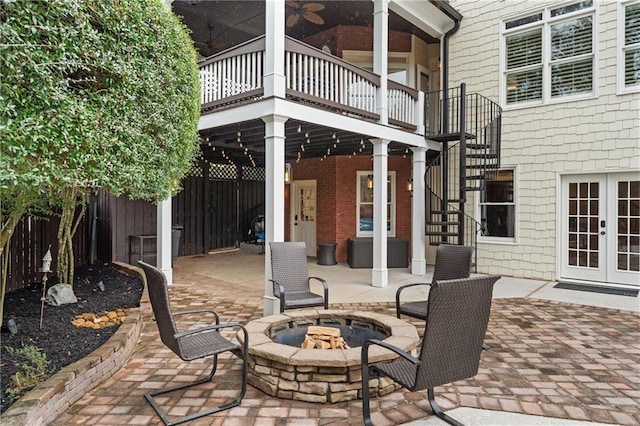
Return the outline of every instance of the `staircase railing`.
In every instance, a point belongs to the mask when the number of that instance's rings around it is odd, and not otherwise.
[[[484,189],[484,183],[488,176],[497,172],[500,162],[501,122],[502,109],[494,102],[478,94],[466,94],[466,86],[463,82],[459,87],[443,91],[427,93],[425,97],[426,107],[425,128],[428,138],[442,143],[442,152],[428,163],[425,179],[427,190],[427,233],[430,245],[449,242],[476,246],[478,233],[482,229],[481,224],[465,213],[466,191],[479,191]]]
[[[481,223],[477,221],[471,216],[457,209],[455,205],[448,203],[442,211],[443,200],[429,189],[427,189],[427,212],[432,212],[435,207],[437,216],[442,216],[441,212],[445,211],[447,216],[450,220],[447,225],[443,225],[441,221],[428,221],[426,227],[426,233],[430,245],[436,245],[442,243],[447,243],[456,244],[460,243],[459,236],[459,223],[461,217],[464,224],[462,228],[464,233],[462,241],[465,245],[472,246],[476,249],[474,253],[474,265],[477,265],[477,245],[478,237],[483,231]],[[443,234],[443,227],[447,228],[444,236]],[[451,221],[451,216],[456,219]]]
[[[484,176],[496,172],[500,164],[501,124],[502,109],[498,104],[483,96],[476,93],[466,94],[466,85],[463,83],[458,87],[443,91],[430,92],[425,95],[425,104],[426,108],[425,127],[427,138],[445,143],[450,142],[457,142],[463,139],[466,143],[466,169],[471,172],[467,177],[478,176]],[[482,189],[471,184],[470,190]]]

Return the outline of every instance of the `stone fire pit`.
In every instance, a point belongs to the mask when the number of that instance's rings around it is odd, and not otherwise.
[[[249,383],[269,395],[280,398],[322,403],[333,403],[361,398],[361,370],[360,366],[361,346],[345,349],[330,349],[326,350],[306,349],[274,342],[273,338],[283,330],[305,328],[310,325],[333,326],[351,326],[370,330],[375,333],[382,333],[381,339],[414,355],[420,341],[415,326],[393,316],[371,312],[340,310],[325,310],[308,309],[287,312],[251,321],[245,326],[248,332],[249,346]],[[370,384],[372,396],[386,394],[400,387],[387,377],[371,379]],[[380,347],[372,346],[369,353],[371,362],[381,362],[395,359],[397,355]],[[238,338],[242,340],[242,335],[238,333]]]

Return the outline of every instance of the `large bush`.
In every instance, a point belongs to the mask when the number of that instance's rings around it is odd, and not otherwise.
[[[36,200],[46,199],[50,204],[70,209],[90,191],[96,188],[104,188],[117,195],[127,193],[131,198],[155,201],[169,197],[188,169],[195,155],[199,112],[199,85],[195,51],[185,28],[160,0],[0,0],[0,196],[2,220],[1,251],[8,242],[15,220],[30,208]]]

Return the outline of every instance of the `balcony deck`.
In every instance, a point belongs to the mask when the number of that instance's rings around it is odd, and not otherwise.
[[[339,58],[286,36],[285,43],[285,63],[286,97],[290,100],[337,113],[375,122],[380,121],[380,115],[376,111],[381,78],[377,75],[355,66]],[[265,38],[262,36],[206,59],[199,64],[200,69],[202,114],[206,114],[263,98],[264,94],[263,82],[265,57]],[[417,90],[388,80],[387,86],[388,124],[413,132],[420,128],[419,124],[424,116],[424,98]]]

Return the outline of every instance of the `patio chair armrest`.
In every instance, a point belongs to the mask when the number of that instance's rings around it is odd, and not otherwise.
[[[231,322],[227,323],[213,325],[201,327],[196,329],[188,330],[174,334],[174,338],[178,339],[195,334],[210,331],[221,330],[219,329],[238,327],[242,329],[245,334],[245,341],[246,339],[246,331],[244,327],[240,323],[236,322]]]
[[[280,295],[280,297],[275,295],[275,291],[273,292],[275,297],[283,298],[285,293],[285,289],[283,285],[280,284],[276,281],[272,279],[267,280],[271,282],[272,282],[274,291],[277,288]]]
[[[208,313],[214,315],[216,323],[217,324],[219,324],[219,315],[215,312],[211,310],[207,310],[201,309],[203,310],[191,310],[174,312],[171,314],[175,317],[183,315],[186,315],[200,313]]]
[[[375,345],[380,346],[393,352],[415,365],[420,365],[421,361],[417,358],[411,355],[402,349],[377,339],[368,339],[363,343],[361,351],[361,358],[363,366],[368,366],[368,353],[370,345]]]
[[[398,308],[400,304],[400,300],[401,294],[404,290],[411,287],[420,286],[430,286],[433,284],[431,283],[411,283],[413,284],[408,284],[401,286],[397,289],[395,297],[396,303],[396,307]]]
[[[328,309],[328,286],[327,281],[319,277],[312,276],[308,278],[310,279],[308,280],[314,279],[318,281],[320,281],[323,286],[324,292],[324,299],[325,309]]]
[[[285,303],[285,287],[274,280],[270,279],[268,280],[273,283],[273,295],[280,300],[280,313],[284,313]],[[278,295],[276,295],[276,290],[275,292],[276,287],[278,290]]]

